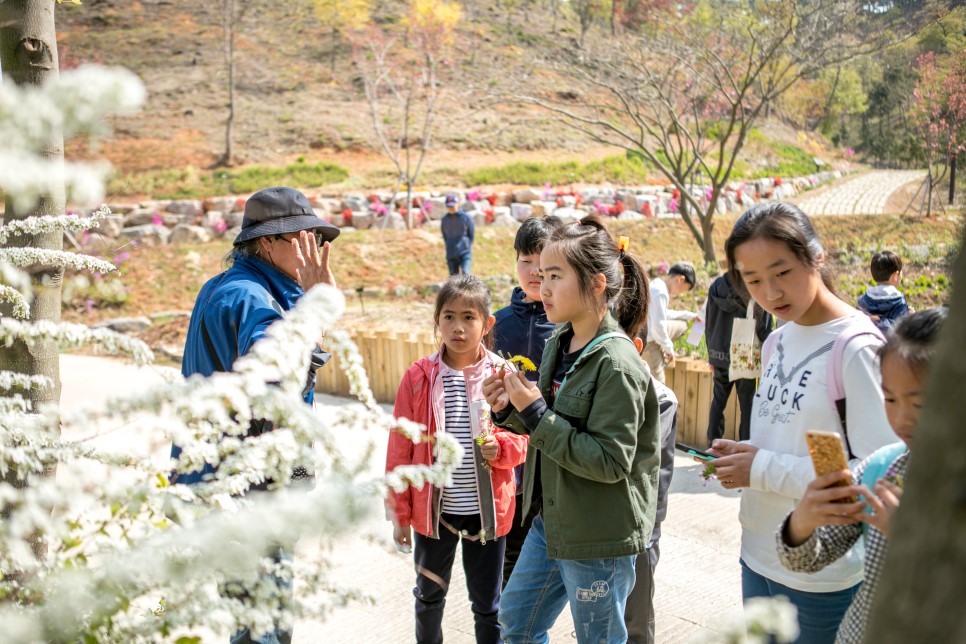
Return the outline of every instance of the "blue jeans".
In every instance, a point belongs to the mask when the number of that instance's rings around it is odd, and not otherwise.
[[[470,274],[471,264],[472,258],[471,254],[468,253],[456,258],[447,258],[448,269],[451,276],[459,274],[461,272],[465,275]]]
[[[742,560],[742,594],[745,601],[751,598],[786,596],[797,609],[800,632],[795,644],[832,644],[835,639],[840,623],[861,586],[861,583],[845,590],[823,593],[796,590],[769,579],[751,570]]]
[[[548,557],[543,515],[536,515],[511,577],[503,593],[499,616],[504,642],[508,644],[545,643],[549,641],[548,632],[569,601],[578,643],[623,643],[628,638],[624,623],[624,611],[627,598],[635,583],[635,556],[585,560],[561,560]]]

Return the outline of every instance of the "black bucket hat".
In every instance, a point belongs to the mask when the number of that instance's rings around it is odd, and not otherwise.
[[[254,194],[246,201],[241,231],[233,242],[234,246],[259,237],[299,232],[305,230],[311,230],[325,241],[331,242],[339,236],[341,229],[323,220],[316,215],[307,198],[300,191],[286,187],[272,187],[260,191]]]

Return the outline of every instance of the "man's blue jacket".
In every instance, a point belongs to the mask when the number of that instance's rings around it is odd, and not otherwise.
[[[182,363],[182,374],[186,377],[199,373],[207,377],[217,371],[230,371],[236,359],[246,354],[272,323],[282,318],[285,312],[291,309],[303,294],[303,289],[296,281],[269,264],[255,257],[247,257],[236,254],[233,265],[226,271],[210,279],[202,288],[197,298],[190,320]],[[314,371],[328,360],[329,355],[317,350],[313,355],[308,382],[303,393],[306,402],[311,403],[314,398]],[[207,465],[204,471],[176,477],[178,483],[193,483],[201,481],[203,476],[214,470]],[[181,450],[177,445],[172,447],[172,457],[177,457]]]

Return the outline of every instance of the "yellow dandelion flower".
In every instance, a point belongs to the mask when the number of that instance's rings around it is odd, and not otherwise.
[[[510,362],[516,365],[523,371],[537,371],[535,364],[528,358],[522,355],[516,355],[509,358],[509,362]]]

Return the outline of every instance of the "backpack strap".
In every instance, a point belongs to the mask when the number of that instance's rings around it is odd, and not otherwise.
[[[616,337],[625,339],[633,343],[633,342],[624,332],[607,332],[594,338],[584,346],[577,358],[565,374],[560,385],[560,389],[562,389],[570,374],[574,371],[577,364],[585,353],[590,349],[608,339]]]
[[[771,356],[784,328],[783,326],[772,331],[765,340],[762,346],[761,353],[761,365],[763,370],[767,366]]]
[[[850,325],[837,336],[833,344],[828,362],[827,383],[827,391],[831,405],[836,412],[841,422],[848,458],[851,460],[856,458],[851,448],[847,433],[846,410],[846,396],[843,373],[843,358],[845,349],[849,342],[860,336],[869,335],[884,339],[882,334],[869,320],[868,324],[859,323]]]

